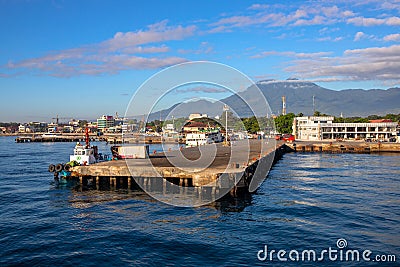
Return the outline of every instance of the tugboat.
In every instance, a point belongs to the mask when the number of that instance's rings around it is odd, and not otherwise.
[[[70,155],[70,161],[65,164],[59,164],[55,165],[51,164],[49,166],[48,171],[54,173],[55,180],[59,181],[59,174],[63,181],[64,180],[71,175],[71,171],[72,167],[80,165],[84,166],[96,163],[99,160],[103,160],[105,157],[98,153],[98,149],[97,146],[90,146],[89,130],[86,127],[85,132],[85,145],[82,145],[79,141],[75,146],[73,155]]]

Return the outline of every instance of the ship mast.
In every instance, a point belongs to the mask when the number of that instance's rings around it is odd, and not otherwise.
[[[90,146],[89,131],[88,127],[86,127],[85,130],[85,138],[86,148],[87,150]]]

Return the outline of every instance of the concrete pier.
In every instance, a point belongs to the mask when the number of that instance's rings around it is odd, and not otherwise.
[[[354,141],[339,142],[297,141],[292,143],[288,142],[262,139],[257,139],[234,142],[229,147],[222,144],[215,144],[172,151],[167,151],[163,153],[151,153],[148,158],[116,160],[108,161],[85,166],[76,166],[72,168],[70,176],[65,178],[79,182],[83,186],[101,190],[128,189],[140,189],[152,195],[156,199],[181,206],[194,205],[200,205],[213,202],[218,199],[230,196],[234,197],[252,192],[259,186],[266,177],[271,166],[287,152],[338,153],[383,153],[400,152],[400,144],[392,143],[377,143]]]
[[[85,137],[84,134],[54,134],[54,136],[44,136],[41,134],[24,134],[26,135],[21,135],[15,138],[15,142],[17,143],[21,143],[42,142],[81,142],[85,141]],[[92,134],[91,133],[90,137],[90,141],[101,141],[102,139],[97,136],[98,135]]]
[[[336,153],[394,153],[400,153],[400,143],[393,143],[385,142],[381,143],[377,142],[351,141],[344,141],[340,142],[336,141],[335,142],[323,141],[325,142],[317,141],[297,141],[293,143],[287,143],[287,146],[291,148],[294,152],[313,152]]]
[[[233,188],[228,192],[233,196],[243,191],[248,192],[250,183],[255,175],[263,175],[263,180],[271,166],[284,152],[291,150],[282,142],[262,139],[264,140],[248,140],[234,143],[229,146],[225,146],[221,143],[199,147],[185,148],[179,151],[170,151],[163,153],[151,154],[148,159],[134,159],[116,160],[94,164],[87,166],[77,166],[72,168],[71,178],[81,181],[94,179],[96,185],[107,184],[112,187],[123,185],[130,188],[140,185],[141,189],[161,191],[161,193],[171,190],[178,190],[173,185],[179,186],[180,192],[186,188],[197,188],[195,191],[198,196],[219,194],[226,190]],[[256,167],[261,167],[257,174]],[[210,159],[209,163],[205,162]]]

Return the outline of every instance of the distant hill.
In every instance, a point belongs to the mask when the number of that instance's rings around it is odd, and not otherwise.
[[[337,91],[324,88],[314,83],[301,81],[293,79],[289,79],[285,81],[264,80],[256,83],[267,100],[274,114],[281,114],[282,102],[281,97],[286,95],[286,102],[287,112],[300,113],[311,116],[313,108],[312,99],[315,95],[315,108],[322,113],[338,116],[342,113],[346,117],[354,116],[383,115],[390,113],[400,114],[400,88],[378,89],[371,89],[367,90],[359,89],[349,89]],[[253,96],[255,95],[251,92],[256,89],[252,86],[237,95],[233,95],[221,100],[230,106],[242,117],[252,116],[252,113],[245,103],[240,97],[244,98],[255,110],[258,114],[264,112],[262,109],[262,99]],[[211,103],[205,100],[194,101],[196,102],[184,103],[178,106],[174,113],[174,117],[187,117],[191,112],[206,113],[210,116],[222,115],[222,105],[220,102]],[[176,105],[168,109],[161,111],[161,117],[164,118],[170,111],[176,107]],[[149,120],[160,119],[160,112],[159,112],[150,115]]]
[[[400,88],[380,89],[371,89],[367,90],[359,89],[349,89],[337,91],[324,88],[317,85],[314,83],[291,80],[282,82],[269,81],[265,82],[261,81],[256,84],[266,97],[274,113],[280,113],[282,104],[281,97],[285,94],[287,105],[287,112],[312,114],[312,99],[315,95],[315,100],[316,110],[328,114],[339,116],[341,111],[345,117],[353,116],[384,115],[388,113],[400,113]]]

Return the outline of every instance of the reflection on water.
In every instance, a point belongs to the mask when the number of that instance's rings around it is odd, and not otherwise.
[[[89,186],[83,186],[75,181],[69,181],[66,183],[59,183],[55,182],[51,184],[55,189],[62,190],[69,190],[71,193],[67,202],[70,205],[75,208],[86,208],[92,205],[97,205],[103,202],[107,202],[107,203],[129,199],[133,199],[141,201],[152,202],[159,202],[145,192],[141,190],[137,185],[135,189],[123,188],[118,188],[107,186],[103,187]],[[244,210],[245,207],[251,204],[252,195],[248,193],[243,193],[236,197],[228,195],[206,206],[219,210],[224,211],[238,212]],[[56,195],[54,198],[56,205],[60,205]],[[178,198],[180,193],[182,196],[187,191],[182,191],[176,194]]]

